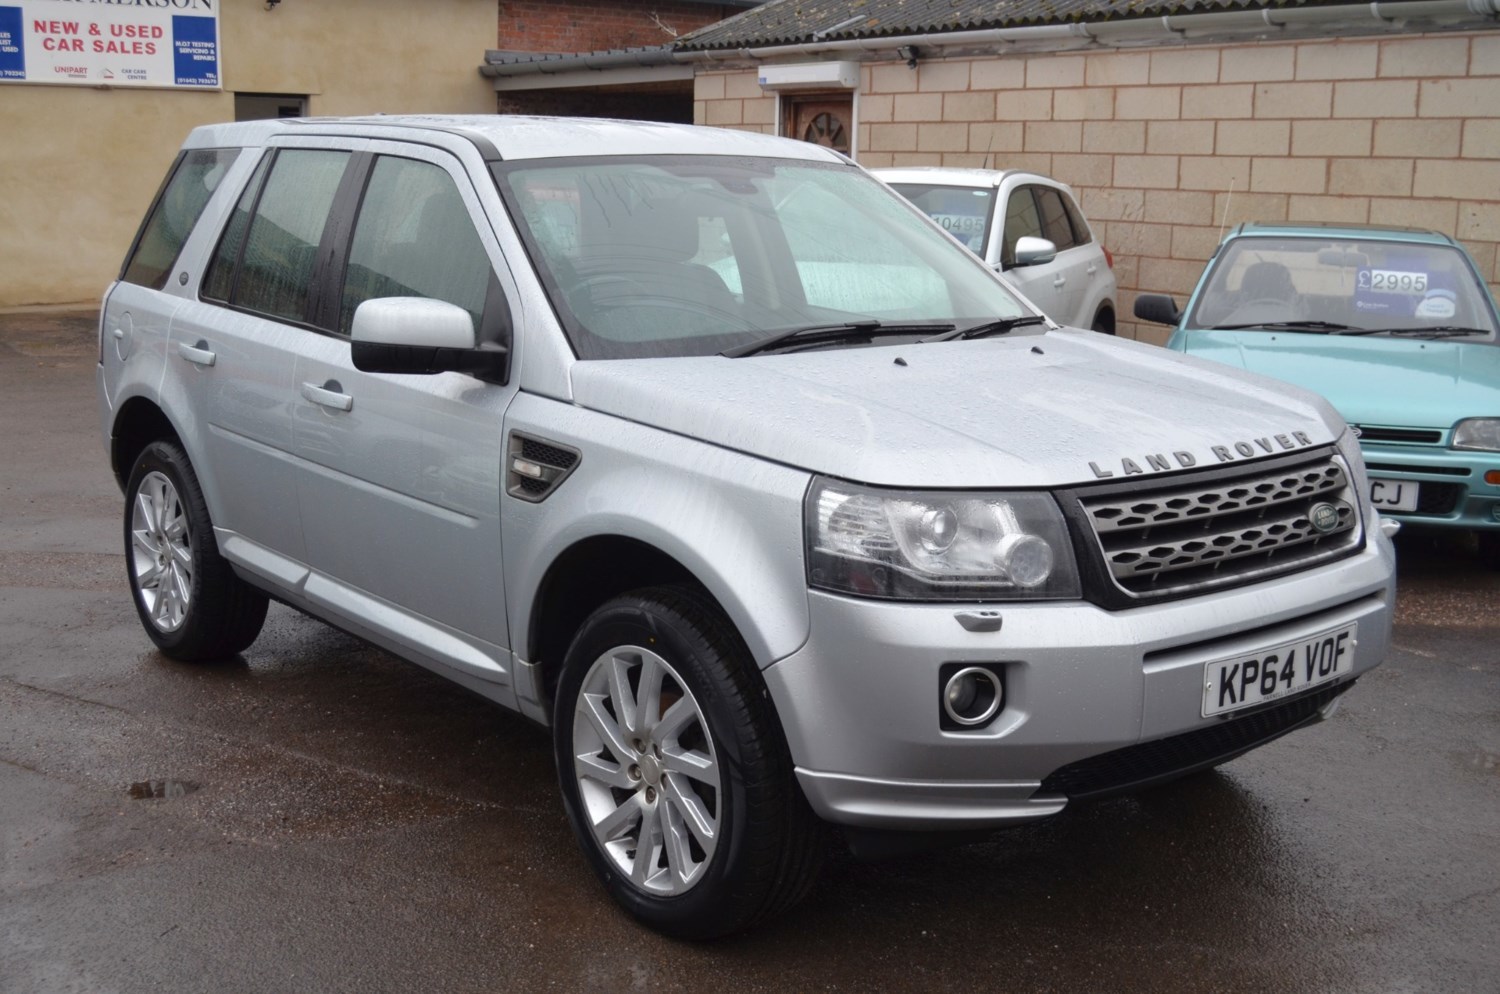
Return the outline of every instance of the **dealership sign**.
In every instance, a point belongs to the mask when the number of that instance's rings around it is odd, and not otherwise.
[[[220,88],[218,0],[0,0],[0,82],[73,84],[115,86]]]

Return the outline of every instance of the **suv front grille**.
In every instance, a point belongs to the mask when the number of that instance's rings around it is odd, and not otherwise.
[[[1311,691],[1263,709],[1225,719],[1216,724],[1163,739],[1132,745],[1063,766],[1044,779],[1036,795],[1062,795],[1072,799],[1095,798],[1146,786],[1227,761],[1311,722],[1320,710],[1355,684],[1350,680]]]
[[[1159,480],[1076,492],[1078,503],[1095,538],[1106,576],[1117,589],[1137,601],[1251,582],[1275,574],[1305,568],[1357,548],[1362,539],[1357,499],[1342,461],[1328,450],[1318,455],[1247,466],[1237,471],[1181,474]],[[1320,504],[1320,515],[1321,529],[1312,522]]]

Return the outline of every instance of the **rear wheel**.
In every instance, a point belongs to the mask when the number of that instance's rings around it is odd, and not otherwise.
[[[781,732],[749,655],[732,626],[701,592],[675,587],[642,590],[606,603],[587,619],[568,650],[556,695],[554,722],[555,753],[566,811],[593,870],[617,902],[638,919],[665,933],[688,938],[708,938],[733,932],[800,900],[813,880],[822,848],[822,829],[797,787]]]
[[[1102,308],[1096,313],[1092,326],[1092,331],[1113,336],[1116,332],[1114,313],[1107,308]]]
[[[165,654],[180,660],[193,661],[230,656],[249,646],[262,628],[268,605],[268,597],[241,581],[219,553],[201,488],[186,456],[177,445],[159,440],[147,446],[137,459],[127,482],[124,537],[129,579],[136,608],[148,635]]]

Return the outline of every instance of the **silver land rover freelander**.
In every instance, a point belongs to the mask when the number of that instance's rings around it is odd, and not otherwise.
[[[832,822],[859,852],[923,833],[986,830],[1058,814],[1072,802],[1204,770],[1321,718],[1387,652],[1394,592],[1392,545],[1369,501],[1358,445],[1325,401],[1287,385],[1137,343],[1057,328],[1012,295],[984,263],[848,159],[817,146],[755,134],[656,124],[491,116],[249,122],[195,129],[184,145],[103,303],[99,347],[99,414],[125,502],[123,529],[130,587],[147,635],[173,659],[231,656],[253,644],[272,598],[327,620],[551,728],[564,806],[589,864],[618,903],[659,930],[696,938],[729,932],[788,906],[808,889]]]

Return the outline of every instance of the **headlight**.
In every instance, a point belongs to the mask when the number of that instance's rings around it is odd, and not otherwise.
[[[1471,449],[1489,451],[1500,451],[1500,418],[1473,418],[1458,422],[1454,430],[1451,443],[1452,448]]]
[[[1065,522],[1052,497],[1038,493],[891,492],[819,477],[810,488],[805,511],[809,580],[812,587],[867,597],[924,600],[990,600],[1079,598],[1080,582]]]

